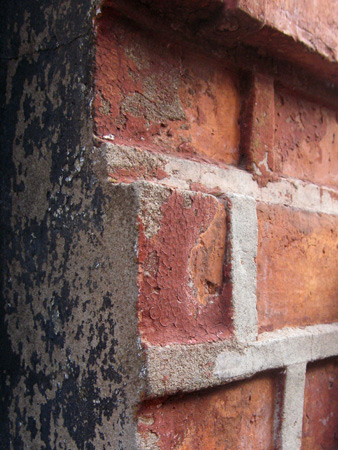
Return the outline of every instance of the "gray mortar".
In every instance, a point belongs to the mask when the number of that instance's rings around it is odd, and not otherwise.
[[[281,439],[282,443],[281,450],[299,450],[301,447],[303,412],[304,394],[306,375],[306,363],[299,363],[288,367],[286,372],[285,389],[284,394],[283,417],[281,435]]]
[[[233,194],[228,197],[231,204],[229,208],[230,216],[231,268],[231,275],[233,287],[232,292],[233,319],[235,336],[239,342],[244,343],[256,339],[257,335],[256,281],[256,264],[258,233],[256,206],[254,199],[240,195]]]
[[[132,184],[138,191],[140,205],[139,216],[141,218],[144,228],[144,234],[149,239],[158,233],[162,216],[161,210],[163,203],[167,201],[171,194],[172,190],[153,183],[140,181]]]
[[[148,433],[141,433],[143,434],[138,433],[137,438],[137,440],[138,450],[160,450],[160,449],[157,444],[159,437],[157,434],[150,431],[146,432]]]
[[[140,157],[140,149],[120,146],[107,146],[107,156],[112,163],[114,168],[137,167],[141,158],[144,167],[149,163],[150,167],[157,164],[169,175],[164,179],[160,180],[160,184],[172,188],[189,189],[191,183],[197,183],[205,186],[210,192],[214,190],[227,196],[232,193],[254,198],[255,200],[273,204],[287,205],[307,211],[334,215],[338,216],[338,200],[334,198],[337,190],[290,178],[282,179],[277,182],[269,183],[265,188],[260,188],[250,173],[231,166],[221,168],[211,164],[201,163],[167,155],[154,154],[143,149]],[[110,149],[114,151],[109,153]]]
[[[265,333],[256,341],[241,346],[234,340],[203,344],[185,345],[173,345],[162,347],[151,347],[146,350],[147,384],[147,397],[154,397],[181,392],[189,392],[221,385],[233,381],[250,377],[260,372],[267,370],[284,368],[290,365],[298,364],[338,355],[338,324],[310,326],[305,328],[287,328],[275,332]]]
[[[109,143],[99,143],[99,148],[96,150],[103,155],[106,161],[108,172],[120,169],[137,169],[139,168],[142,175],[144,170],[144,176],[148,176],[156,172],[157,169],[163,169],[165,164],[166,160],[162,155],[146,152],[143,150],[131,147],[118,145]]]

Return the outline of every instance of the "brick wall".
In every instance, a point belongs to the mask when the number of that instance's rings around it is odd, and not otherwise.
[[[338,230],[338,38],[336,1],[190,0],[69,0],[22,3],[15,0],[4,5],[0,74],[5,113],[0,121],[2,155],[1,224],[1,292],[5,300],[1,305],[0,404],[0,447],[5,449],[224,450],[338,450]]]
[[[314,44],[319,34],[311,14],[301,17],[291,4],[265,7],[258,2],[240,2],[223,7],[221,2],[182,2],[162,6],[159,1],[128,6],[109,0],[97,21],[96,86],[94,117],[97,145],[107,164],[107,182],[137,194],[140,203],[134,219],[138,234],[135,256],[138,266],[138,329],[144,361],[143,386],[138,411],[138,448],[167,450],[228,449],[338,449],[338,427],[336,398],[338,339],[338,234],[338,190],[337,47],[330,57],[317,48],[312,56],[308,36],[299,32],[307,24]],[[317,55],[322,57],[323,72],[318,73]],[[327,24],[325,38],[336,31]]]

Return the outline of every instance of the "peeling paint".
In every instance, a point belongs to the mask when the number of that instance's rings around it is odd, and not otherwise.
[[[91,113],[93,58],[93,21],[96,1],[73,2],[64,0],[55,8],[54,2],[32,2],[24,7],[16,1],[6,4],[8,15],[2,43],[1,85],[6,87],[7,111],[1,122],[1,147],[3,151],[1,237],[2,263],[1,287],[4,300],[1,310],[1,396],[0,447],[10,449],[35,448],[54,449],[135,448],[134,407],[139,397],[141,361],[138,355],[136,330],[137,270],[134,258],[136,198],[130,193],[115,189],[96,170],[91,149],[93,145]],[[125,302],[123,314],[127,314],[129,326],[125,324],[118,305],[122,297]],[[112,246],[111,236],[119,229]],[[134,270],[134,283],[129,280]],[[112,275],[118,285],[111,282]]]
[[[145,215],[148,209],[151,217],[154,210],[161,211],[161,216],[157,215],[157,219],[155,233],[149,234],[140,221],[139,254],[140,271],[139,276],[140,295],[139,300],[139,316],[142,339],[147,343],[165,344],[172,342],[190,342],[213,341],[229,337],[231,329],[231,310],[230,303],[231,287],[227,284],[223,274],[225,257],[226,234],[225,211],[224,204],[211,196],[156,187],[153,192],[165,192],[167,196],[161,198],[160,203],[155,203],[153,197],[143,196],[141,202]],[[196,262],[201,258],[201,265]]]

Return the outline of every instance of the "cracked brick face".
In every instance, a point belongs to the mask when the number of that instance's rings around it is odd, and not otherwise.
[[[158,150],[230,164],[237,164],[239,159],[239,124],[240,100],[236,77],[225,64],[190,51],[186,46],[165,42],[149,33],[143,32],[113,16],[107,11],[99,22],[97,42],[97,61],[95,109],[96,132],[101,138],[112,134],[117,143],[131,144]]]
[[[144,341],[153,344],[208,342],[228,337],[231,331],[230,310],[230,302],[231,286],[223,282],[226,238],[226,214],[224,205],[213,197],[200,194],[173,191],[161,206],[161,217],[158,221],[157,230],[152,236],[146,234],[143,223],[140,219],[139,258],[140,265],[139,282],[140,290],[139,307],[140,330]],[[145,213],[152,206],[146,201],[143,206]]]
[[[257,305],[259,329],[263,331],[281,328],[288,326],[301,326],[338,321],[338,287],[337,264],[338,235],[337,230],[338,221],[337,217],[321,214],[304,212],[283,206],[268,205],[260,203],[257,210],[258,214],[259,238],[257,264]]]

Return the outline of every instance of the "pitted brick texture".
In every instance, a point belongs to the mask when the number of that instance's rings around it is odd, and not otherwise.
[[[162,450],[227,450],[231,449],[242,450],[270,450],[274,448],[274,417],[277,412],[275,408],[280,394],[278,381],[274,374],[265,374],[256,377],[250,381],[234,383],[228,386],[210,391],[178,397],[173,397],[169,400],[156,402],[144,406],[140,412],[138,430],[140,434],[140,441],[146,443],[150,436],[156,437],[156,446],[151,448]]]
[[[275,95],[275,124],[274,149],[269,152],[269,156],[272,160],[271,169],[280,175],[285,175],[322,185],[338,188],[338,112],[325,107],[291,95],[277,88]]]
[[[258,321],[260,331],[267,331],[288,326],[300,326],[338,321],[338,282],[337,269],[338,255],[337,251],[338,247],[337,217],[321,214],[309,213],[287,207],[260,203],[258,209],[259,242],[258,247],[257,274],[257,299]]]
[[[311,450],[315,449],[328,450],[333,450],[338,448],[338,358],[316,363],[309,365],[307,372],[305,392],[303,428],[302,450]]]
[[[227,338],[230,334],[230,305],[231,285],[224,280],[224,269],[226,238],[226,215],[224,204],[211,196],[189,192],[172,191],[169,197],[165,199],[160,207],[161,216],[157,216],[156,232],[151,235],[144,228],[144,219],[140,221],[139,256],[140,269],[139,278],[140,293],[139,306],[140,331],[144,341],[152,344],[189,343],[211,341]],[[147,210],[151,207],[151,202],[145,198],[142,204],[144,218],[147,214]]]
[[[237,164],[239,157],[239,122],[240,100],[235,74],[231,73],[225,64],[196,53],[183,46],[166,42],[127,23],[121,21],[106,11],[98,26],[95,113],[96,131],[100,137],[113,135],[117,143],[131,144],[161,151],[172,152],[189,157],[203,158],[229,164]]]

